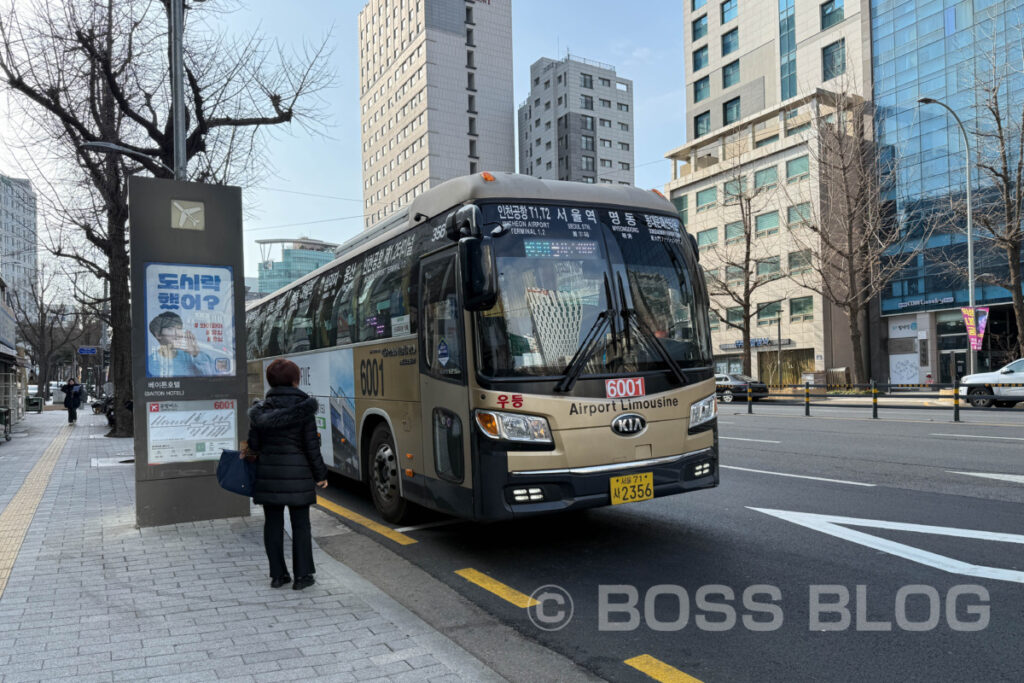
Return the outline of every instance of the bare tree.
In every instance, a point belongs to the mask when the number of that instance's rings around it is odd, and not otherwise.
[[[753,319],[758,313],[755,294],[763,287],[779,277],[780,273],[764,266],[778,261],[776,244],[767,245],[766,241],[758,239],[757,216],[763,212],[770,219],[776,192],[777,178],[762,181],[755,175],[752,183],[746,167],[737,161],[725,176],[726,180],[722,187],[722,199],[718,208],[725,240],[719,238],[708,248],[702,260],[714,266],[708,273],[708,284],[712,311],[723,324],[740,332],[742,341],[743,372],[749,376],[752,372],[751,328]],[[731,150],[722,149],[721,154],[729,153],[737,159],[743,151],[741,142],[736,142]],[[776,222],[774,229],[767,225],[765,232],[778,231],[778,210],[774,214]],[[738,309],[739,315],[729,313]]]
[[[127,177],[143,171],[157,177],[168,177],[174,151],[168,73],[167,0],[4,0],[0,10],[0,73],[37,135],[31,142],[33,158],[48,150],[36,178],[69,177],[71,182],[51,185],[50,197],[56,220],[71,230],[58,233],[50,249],[96,278],[109,282],[109,306],[112,335],[112,374],[116,393],[123,398],[132,394],[130,329]],[[323,116],[319,94],[329,83],[327,39],[290,56],[275,43],[255,34],[235,41],[219,30],[210,15],[225,3],[212,0],[188,7],[186,40],[187,126],[186,152],[191,180],[215,183],[251,181],[270,164],[260,153],[268,128],[291,123],[315,127]],[[132,151],[132,158],[116,155],[102,157],[82,150],[83,142],[113,142]],[[131,415],[119,405],[114,435],[126,436],[132,433]]]
[[[37,378],[39,397],[45,396],[57,361],[74,352],[73,346],[82,336],[84,330],[82,313],[68,296],[62,281],[53,269],[44,266],[39,272],[30,291],[12,291],[12,304],[15,314],[18,336],[25,342],[29,358],[38,368]]]
[[[930,230],[928,221],[921,221],[913,231],[902,231],[895,214],[883,199],[883,192],[896,170],[896,158],[892,150],[882,148],[872,140],[872,104],[860,96],[851,83],[840,78],[833,83],[837,88],[829,92],[819,91],[812,121],[813,137],[808,149],[811,172],[817,174],[817,196],[791,196],[790,201],[807,207],[802,228],[791,232],[807,257],[803,268],[791,269],[789,277],[799,284],[821,295],[825,301],[844,313],[849,323],[849,339],[853,357],[853,382],[862,384],[868,380],[867,314],[870,304],[919,253],[927,241]]]

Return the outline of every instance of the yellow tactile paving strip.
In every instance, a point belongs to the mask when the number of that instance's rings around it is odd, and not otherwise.
[[[55,465],[73,428],[69,425],[63,427],[61,431],[50,444],[26,478],[19,490],[0,514],[0,597],[2,597],[24,539],[50,478]]]

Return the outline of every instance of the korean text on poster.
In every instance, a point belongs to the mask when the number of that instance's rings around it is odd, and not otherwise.
[[[145,265],[145,293],[147,334],[147,377],[232,376],[236,372],[233,274],[232,267],[178,264],[150,263]]]
[[[222,449],[237,449],[237,417],[236,400],[222,400],[162,402],[147,403],[148,443],[148,464],[153,465],[175,462],[187,462],[219,459]]]

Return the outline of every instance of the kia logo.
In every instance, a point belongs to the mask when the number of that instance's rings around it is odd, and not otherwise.
[[[635,436],[641,434],[646,428],[647,424],[645,418],[638,414],[630,413],[618,416],[612,421],[611,426],[612,431],[621,436]]]

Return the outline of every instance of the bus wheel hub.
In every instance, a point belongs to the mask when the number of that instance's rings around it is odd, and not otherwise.
[[[374,459],[374,481],[378,494],[384,499],[390,499],[397,482],[397,460],[393,449],[387,444],[382,444],[376,451]]]

